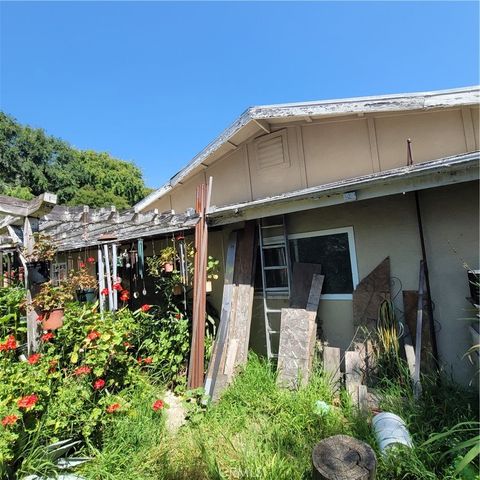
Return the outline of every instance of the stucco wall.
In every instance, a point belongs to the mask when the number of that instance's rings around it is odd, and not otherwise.
[[[462,265],[463,259],[473,268],[479,268],[479,232],[478,185],[475,181],[420,192],[427,252],[431,278],[432,296],[435,303],[435,318],[437,322],[439,351],[442,360],[458,381],[468,382],[474,372],[467,360],[461,358],[469,346],[468,322],[462,319],[468,316],[470,305],[465,299],[469,292],[466,273]],[[393,293],[397,307],[403,310],[401,290],[417,290],[419,265],[421,254],[413,194],[398,195],[295,213],[287,216],[289,234],[353,226],[359,278],[365,277],[388,255],[391,262],[391,274],[394,278]],[[352,302],[348,300],[321,300],[319,314],[325,340],[331,345],[346,349],[353,336]],[[265,338],[261,299],[256,297],[250,341],[251,348],[261,353],[265,351]],[[221,241],[226,249],[226,239],[233,226],[229,226],[227,231],[211,235],[211,251],[217,251]],[[218,309],[221,304],[221,293],[217,291],[212,299]],[[221,288],[221,278],[217,284]]]
[[[195,187],[209,176],[213,176],[212,205],[219,206],[238,203],[335,181],[399,167],[406,164],[406,140],[411,137],[414,163],[419,163],[478,149],[478,108],[448,108],[442,110],[392,114],[381,114],[323,119],[310,122],[297,122],[271,125],[272,131],[269,135],[262,129],[227,153],[182,184],[176,185],[171,191],[145,209],[157,208],[162,211],[171,208],[178,212],[194,206]]]

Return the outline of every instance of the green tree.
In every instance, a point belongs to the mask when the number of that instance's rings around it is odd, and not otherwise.
[[[74,148],[64,141],[46,134],[43,130],[21,125],[8,115],[0,111],[0,167],[2,174],[0,186],[0,193],[27,198],[49,191],[57,194],[60,203],[75,205],[87,204],[93,207],[100,207],[114,205],[118,208],[128,208],[146,196],[150,190],[145,185],[140,169],[132,163],[117,159],[104,152],[85,151]]]

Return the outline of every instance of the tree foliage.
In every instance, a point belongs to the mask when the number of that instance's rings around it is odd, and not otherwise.
[[[114,205],[119,208],[127,208],[142,199],[149,193],[149,189],[145,186],[140,169],[132,163],[114,158],[107,153],[75,149],[65,141],[46,134],[43,130],[21,125],[8,115],[0,111],[0,194],[15,196],[28,199],[47,191],[57,194],[59,203],[74,205],[86,204],[95,207]]]

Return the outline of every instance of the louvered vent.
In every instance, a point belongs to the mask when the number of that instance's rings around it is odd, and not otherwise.
[[[286,163],[289,164],[286,143],[286,136],[284,131],[282,131],[263,137],[255,142],[256,148],[257,165],[259,169],[282,165]]]

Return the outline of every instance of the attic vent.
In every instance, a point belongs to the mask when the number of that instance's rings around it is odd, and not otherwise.
[[[275,166],[289,166],[288,148],[287,143],[286,131],[280,131],[260,138],[255,141],[255,150],[258,169],[262,169]]]

